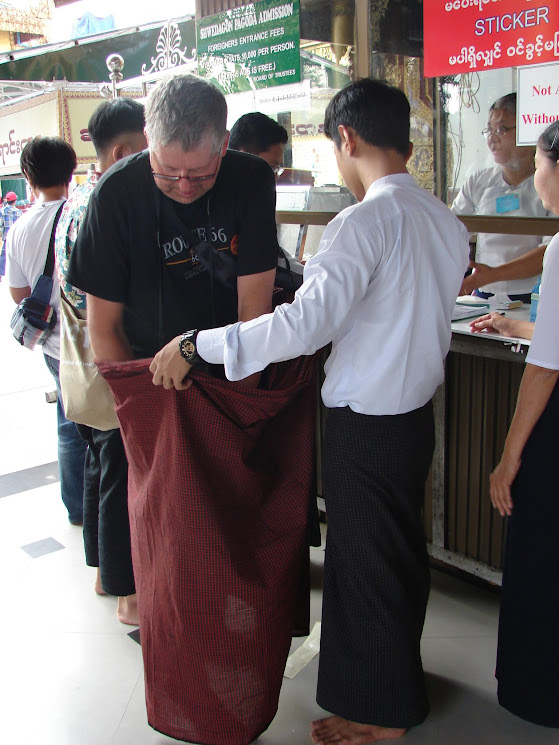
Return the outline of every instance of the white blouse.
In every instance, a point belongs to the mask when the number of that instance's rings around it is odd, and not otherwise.
[[[532,339],[527,357],[526,362],[541,367],[555,370],[559,370],[559,233],[554,236],[549,244],[544,255],[544,262],[537,316]]]

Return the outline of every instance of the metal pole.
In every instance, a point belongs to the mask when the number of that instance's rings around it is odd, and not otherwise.
[[[106,60],[106,64],[109,71],[109,78],[112,83],[112,94],[113,98],[119,97],[120,92],[117,88],[117,84],[122,81],[123,77],[122,70],[124,66],[124,60],[119,54],[110,54]]]

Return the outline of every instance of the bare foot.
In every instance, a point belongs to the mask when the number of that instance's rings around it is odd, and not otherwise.
[[[117,606],[117,616],[120,622],[126,624],[139,626],[139,618],[136,593],[128,596],[119,596]]]
[[[355,723],[337,716],[331,716],[311,723],[311,737],[316,745],[366,745],[382,740],[395,739],[403,736],[407,730]]]
[[[101,577],[100,570],[101,569],[97,568],[96,578],[94,587],[95,591],[98,595],[106,595],[102,587]]]

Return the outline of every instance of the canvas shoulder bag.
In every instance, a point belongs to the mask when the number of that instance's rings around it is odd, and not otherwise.
[[[61,327],[60,350],[60,383],[65,414],[69,420],[103,431],[119,428],[119,422],[115,412],[115,402],[107,382],[101,376],[95,363],[92,349],[89,340],[86,312],[77,309],[70,303],[61,289],[60,308]]]

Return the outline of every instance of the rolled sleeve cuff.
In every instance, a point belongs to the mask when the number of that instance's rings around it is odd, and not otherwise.
[[[197,336],[196,341],[196,346],[198,354],[207,362],[211,364],[224,364],[225,340],[225,332],[227,327],[222,327],[200,331]]]

